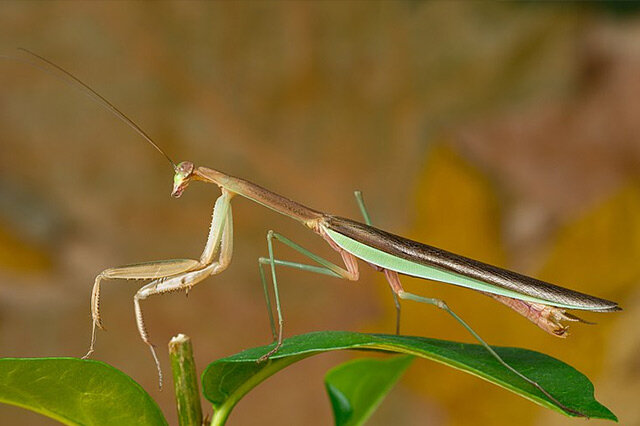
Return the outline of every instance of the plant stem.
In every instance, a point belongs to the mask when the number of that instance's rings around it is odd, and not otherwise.
[[[179,333],[177,336],[173,337],[169,343],[169,352],[174,381],[174,385],[178,416],[180,426],[202,426],[202,413],[199,389],[198,388],[198,377],[196,372],[191,341],[189,337]]]

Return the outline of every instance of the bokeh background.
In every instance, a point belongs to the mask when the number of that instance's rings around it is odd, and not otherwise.
[[[16,47],[28,47],[77,74],[136,120],[175,160],[188,160],[241,176],[319,210],[359,218],[352,190],[363,190],[375,224],[393,232],[619,302],[626,309],[619,314],[583,315],[597,326],[575,325],[566,341],[549,336],[518,315],[480,294],[436,284],[404,279],[407,289],[444,299],[490,343],[539,350],[568,362],[593,379],[597,398],[615,412],[623,425],[640,425],[640,261],[640,18],[632,4],[432,2],[4,2],[0,3],[0,54],[14,54]],[[75,90],[24,64],[5,60],[0,62],[0,343],[2,357],[80,356],[86,352],[90,335],[89,296],[95,275],[106,267],[147,260],[200,256],[217,188],[193,184],[179,201],[169,198],[172,174],[164,159],[120,122]],[[266,230],[275,229],[317,252],[332,256],[321,240],[290,221],[245,200],[235,200],[235,253],[230,269],[194,288],[187,299],[182,293],[153,298],[144,303],[149,332],[161,349],[179,331],[192,337],[200,369],[216,358],[269,342],[269,328],[255,259],[266,253]],[[371,420],[371,425],[567,425],[581,422],[544,409],[474,377],[422,360],[417,360]],[[384,278],[364,266],[361,281],[353,283],[286,270],[280,272],[286,335],[326,329],[393,332],[394,308]],[[342,353],[315,357],[293,366],[264,383],[236,406],[229,425],[293,424],[324,425],[333,422],[321,379],[328,368],[357,354]],[[95,356],[134,377],[158,401],[172,425],[176,421],[171,388],[158,392],[155,368],[134,324],[132,297],[140,283],[114,280],[103,287],[103,318],[108,331],[99,333]],[[461,327],[433,308],[404,303],[403,333],[472,342]],[[14,407],[0,406],[2,424],[50,424],[54,422]],[[160,350],[161,363],[168,375],[167,351]],[[281,256],[296,259],[296,255],[279,247]]]

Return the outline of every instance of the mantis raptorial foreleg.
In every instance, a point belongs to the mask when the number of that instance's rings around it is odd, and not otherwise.
[[[369,214],[366,208],[363,197],[361,191],[353,191],[360,210],[367,225],[371,226],[372,222]],[[397,294],[391,288],[391,292],[393,297],[396,310],[396,322],[395,335],[400,335],[401,305]],[[377,270],[381,271],[383,270],[375,265],[371,265]]]
[[[233,194],[223,188],[222,194],[216,201],[213,212],[210,230],[205,247],[201,256],[200,260],[186,259],[180,259],[150,262],[107,269],[97,276],[93,289],[91,306],[93,322],[91,342],[89,350],[83,358],[89,357],[94,350],[96,335],[96,328],[103,329],[99,309],[100,283],[102,279],[137,279],[141,280],[152,279],[153,281],[142,287],[135,295],[134,302],[136,321],[141,338],[149,346],[157,366],[160,380],[160,386],[162,386],[162,374],[155,349],[148,336],[139,302],[153,295],[182,290],[186,291],[210,275],[221,273],[229,264],[232,256],[232,243],[233,235],[232,214],[230,202]]]
[[[149,347],[157,366],[161,385],[162,381],[162,373],[155,349],[155,345],[150,341],[144,322],[142,311],[140,305],[140,300],[144,300],[150,296],[183,290],[189,291],[191,287],[197,284],[209,276],[218,274],[225,270],[228,266],[231,260],[232,254],[232,225],[231,206],[229,205],[228,213],[224,219],[225,222],[223,227],[218,260],[211,263],[206,267],[165,279],[155,280],[141,288],[134,297],[134,306],[136,317],[136,321],[141,338]]]
[[[412,300],[418,302],[433,305],[443,310],[449,314],[469,332],[497,361],[506,368],[536,388],[552,401],[564,410],[575,414],[582,415],[580,412],[570,409],[560,402],[535,381],[529,378],[511,366],[488,344],[478,335],[476,331],[472,328],[460,317],[453,311],[448,306],[443,300],[432,298],[428,298],[420,296],[404,291],[397,272],[392,270],[384,269],[384,273],[387,280],[394,293],[396,293],[400,299]]]
[[[357,281],[359,277],[359,272],[356,258],[352,255],[336,246],[328,239],[333,248],[341,254],[345,267],[345,269],[311,252],[280,234],[273,232],[271,229],[267,234],[267,239],[269,258],[262,257],[258,260],[262,282],[263,286],[273,334],[276,344],[274,348],[260,358],[258,362],[262,362],[278,351],[282,344],[283,334],[283,321],[278,290],[276,270],[276,265],[281,266],[285,266],[316,273],[328,275],[353,281]],[[280,260],[274,258],[273,249],[273,239],[282,242],[322,266],[309,265],[301,263]],[[271,276],[276,306],[276,310],[278,318],[278,328],[276,332],[271,305],[267,289],[266,278],[261,266],[269,264],[271,271]]]

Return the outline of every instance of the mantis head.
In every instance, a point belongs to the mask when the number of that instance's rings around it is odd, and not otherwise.
[[[176,166],[175,169],[173,188],[171,195],[176,198],[180,197],[185,188],[189,185],[190,181],[193,177],[194,167],[193,163],[187,161],[183,161]]]

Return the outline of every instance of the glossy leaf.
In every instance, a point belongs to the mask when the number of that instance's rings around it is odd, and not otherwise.
[[[361,425],[372,415],[375,410],[412,362],[414,356],[399,356],[386,359],[363,358],[349,361],[331,369],[325,376],[325,386],[331,402],[336,426],[352,426]]]
[[[18,406],[34,411],[69,425],[166,425],[167,423],[157,404],[134,380],[122,372],[102,362],[72,358],[39,358],[35,359],[15,358],[0,359],[0,402]]]
[[[433,360],[477,376],[522,396],[538,404],[568,415],[535,388],[502,366],[482,346],[420,337],[373,334],[334,331],[310,333],[286,339],[281,349],[266,362],[258,363],[258,359],[269,350],[269,346],[249,349],[227,358],[217,360],[209,365],[203,375],[203,393],[214,406],[213,425],[223,424],[237,402],[254,387],[270,376],[289,365],[310,356],[332,350],[352,349],[385,351],[413,355]],[[585,376],[570,366],[554,358],[537,352],[516,348],[495,347],[496,351],[513,367],[537,382],[569,408],[579,411],[588,417],[617,420],[613,413],[594,399],[592,384]]]

